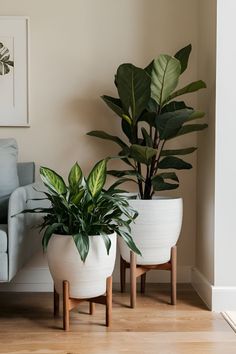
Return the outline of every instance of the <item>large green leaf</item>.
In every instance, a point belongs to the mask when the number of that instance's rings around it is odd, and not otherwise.
[[[121,236],[131,250],[139,255],[142,255],[140,251],[133,240],[131,236],[126,232],[121,229],[117,230],[118,235]]]
[[[138,174],[138,172],[134,170],[108,170],[107,173],[108,174],[118,178],[120,178],[124,176],[138,176],[142,177]]]
[[[191,148],[187,148],[172,150],[173,149],[169,150],[162,150],[161,152],[161,156],[180,155],[185,155],[190,154],[197,150],[197,147],[189,147]]]
[[[129,140],[131,143],[132,141],[132,128],[130,124],[124,119],[123,118],[121,122],[122,130],[126,136]]]
[[[109,253],[111,246],[111,241],[109,235],[102,233],[100,234],[103,239],[107,252],[107,255],[109,255]]]
[[[176,97],[180,96],[184,94],[195,92],[201,89],[206,88],[206,85],[204,81],[200,80],[193,82],[187,85],[181,89],[178,90],[172,93],[167,99],[167,101],[169,101]]]
[[[157,150],[150,147],[142,146],[136,144],[132,144],[130,148],[130,155],[135,161],[148,165],[151,163],[153,157],[156,156]]]
[[[188,65],[188,62],[189,58],[192,48],[191,44],[190,44],[185,47],[181,49],[175,54],[175,58],[179,60],[181,64],[181,74],[185,71]]]
[[[65,194],[67,191],[67,189],[64,181],[62,177],[60,176],[54,171],[48,168],[44,167],[40,167],[40,175],[43,182],[49,189],[51,191],[57,194]]]
[[[101,191],[105,183],[106,179],[106,170],[107,160],[105,159],[100,161],[94,166],[87,179],[87,182],[88,188],[90,192],[93,197],[97,196]]]
[[[163,107],[161,111],[162,114],[167,112],[171,112],[184,109],[193,109],[190,107],[186,106],[185,102],[183,101],[172,101],[170,102]]]
[[[206,129],[208,126],[208,124],[187,124],[189,125],[185,125],[181,128],[176,136],[179,136],[193,132],[200,131]]]
[[[80,255],[82,262],[85,262],[86,259],[89,251],[89,237],[88,235],[78,234],[74,234],[73,237],[75,244]]]
[[[120,115],[121,119],[125,112],[123,110],[121,100],[116,98],[111,97],[111,96],[104,95],[101,97],[103,100],[108,106],[111,110],[112,109],[119,117]]]
[[[43,250],[45,251],[49,242],[49,241],[53,234],[59,232],[60,227],[64,225],[61,223],[53,223],[53,224],[48,226],[45,231],[43,236],[42,241]]]
[[[141,130],[145,143],[145,145],[149,147],[153,147],[153,142],[151,137],[148,133],[146,129],[143,127],[142,126]]]
[[[80,167],[77,162],[76,162],[72,168],[71,169],[69,173],[68,179],[70,188],[73,190],[78,189],[79,186],[82,180],[82,171]]]
[[[159,175],[152,177],[152,185],[154,190],[157,191],[171,190],[175,189],[179,187],[179,184],[177,183],[173,183],[165,182],[164,178],[160,175]]]
[[[168,156],[159,161],[158,166],[159,169],[175,169],[179,170],[186,169],[191,169],[192,167],[192,165],[188,163],[177,157],[173,156]]]
[[[94,130],[96,131],[91,131],[87,133],[87,135],[97,137],[105,140],[109,140],[114,142],[119,145],[119,146],[123,148],[127,147],[127,146],[121,139],[116,136],[111,135],[103,131],[102,131]]]
[[[156,125],[160,133],[160,138],[163,139],[169,139],[173,137],[177,134],[183,123],[187,121],[193,112],[193,110],[187,109],[183,109],[177,111],[164,113],[156,118]]]
[[[152,74],[151,91],[151,95],[154,100],[161,106],[162,106],[169,96],[177,86],[181,70],[181,65],[179,61],[175,58],[168,55],[161,55],[156,59],[154,60]]]
[[[156,176],[159,176],[163,178],[164,179],[169,179],[174,181],[179,182],[178,176],[177,176],[175,172],[162,172],[164,173],[160,173]],[[153,178],[156,177],[155,175]]]
[[[142,69],[135,66],[131,64],[123,64],[118,67],[116,78],[118,92],[124,109],[129,116],[135,121],[141,114],[145,108],[150,98],[150,82],[151,80],[147,73]]]

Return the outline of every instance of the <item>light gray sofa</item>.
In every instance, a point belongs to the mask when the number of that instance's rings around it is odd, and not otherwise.
[[[43,195],[37,192],[33,189],[37,188],[41,189],[41,185],[34,184],[35,174],[35,167],[34,163],[18,163],[17,165],[20,187],[17,188],[11,193],[8,206],[8,224],[0,224],[0,282],[9,282],[33,254],[35,253],[39,246],[40,240],[39,230],[34,227],[38,224],[41,217],[37,214],[22,214],[12,217],[14,215],[27,208],[39,206],[39,203],[34,201],[26,201],[31,198],[39,198]]]

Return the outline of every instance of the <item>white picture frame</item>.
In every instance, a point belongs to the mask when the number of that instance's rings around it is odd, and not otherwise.
[[[5,127],[29,127],[29,79],[28,66],[29,62],[28,45],[29,18],[24,16],[0,16],[0,53],[4,54],[6,60],[8,60],[5,65],[2,55],[0,59],[1,70],[0,81],[0,126]]]

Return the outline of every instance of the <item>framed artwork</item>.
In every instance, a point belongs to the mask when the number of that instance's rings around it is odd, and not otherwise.
[[[17,17],[0,16],[0,126],[29,126],[29,104],[28,69],[28,23],[29,21],[27,17]]]

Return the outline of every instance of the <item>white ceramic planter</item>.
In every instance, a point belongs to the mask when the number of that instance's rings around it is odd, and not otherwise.
[[[49,267],[55,285],[56,291],[60,294],[62,294],[62,282],[65,280],[69,281],[70,285],[70,297],[79,298],[89,298],[103,295],[106,291],[106,278],[112,275],[114,267],[116,255],[116,233],[110,235],[111,245],[109,256],[107,253],[104,242],[101,236],[89,236],[90,248],[85,263],[82,262],[77,249],[71,236],[53,235],[49,242],[47,250],[47,255]]]
[[[143,200],[137,199],[133,200],[129,200],[130,205],[136,210],[138,211],[139,215],[135,221],[135,223],[131,225],[132,231],[132,236],[138,248],[140,249],[142,256],[137,256],[137,264],[143,265],[160,264],[168,262],[170,259],[171,247],[175,245],[179,237],[182,225],[183,207],[183,203],[182,198],[176,198],[160,197],[152,200]],[[123,240],[119,236],[119,247],[122,258],[128,262],[130,262],[130,251]]]

